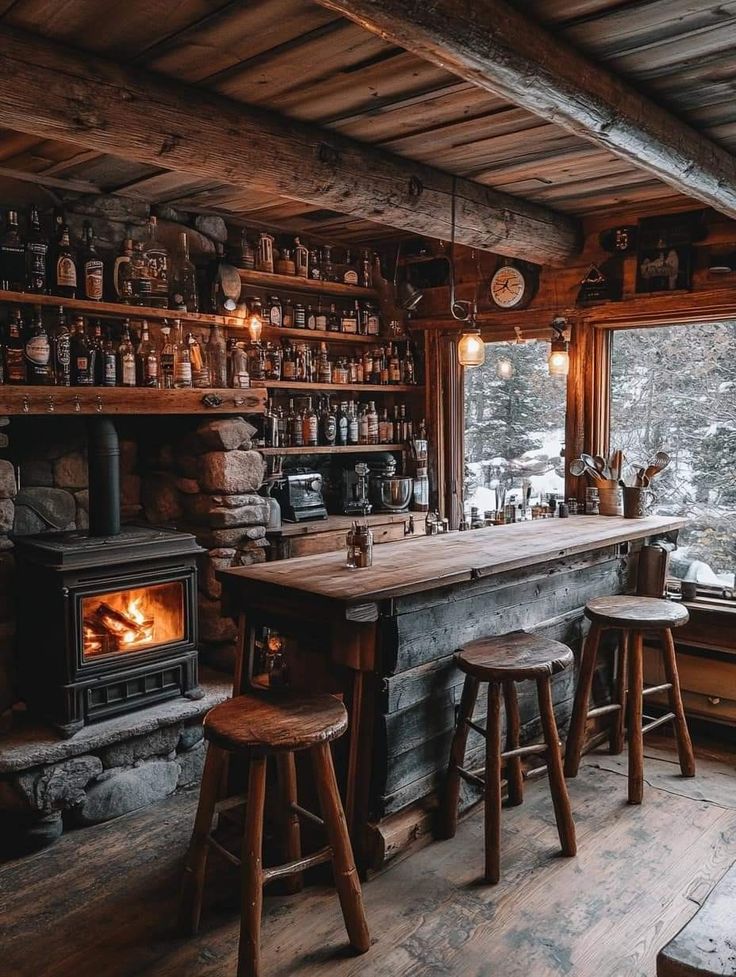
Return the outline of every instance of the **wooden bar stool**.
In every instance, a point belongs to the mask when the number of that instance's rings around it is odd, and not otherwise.
[[[617,713],[611,733],[610,750],[614,755],[623,751],[625,715],[629,744],[628,801],[633,804],[640,804],[643,796],[643,734],[673,720],[682,776],[695,776],[694,755],[683,708],[672,629],[687,622],[689,615],[684,606],[659,598],[620,595],[592,599],[586,605],[585,614],[592,623],[583,651],[565,755],[565,774],[569,777],[576,777],[582,752],[587,719],[613,712]],[[621,632],[615,694],[616,702],[589,710],[592,683],[602,633],[610,628]],[[663,664],[667,682],[657,686],[643,688],[643,640],[646,632],[657,632],[662,640]],[[643,700],[645,696],[667,690],[670,711],[643,726]]]
[[[509,802],[513,807],[523,802],[523,779],[521,757],[532,754],[546,753],[548,775],[562,852],[568,857],[576,854],[575,829],[563,773],[560,746],[553,707],[550,680],[552,675],[565,669],[573,663],[572,651],[561,643],[520,631],[500,636],[480,639],[462,647],[455,655],[455,662],[466,675],[451,752],[441,813],[443,837],[453,838],[457,829],[460,779],[484,788],[485,812],[485,879],[494,885],[500,878],[501,775],[502,761],[506,759]],[[525,746],[519,746],[520,722],[515,683],[524,680],[536,680],[544,743]],[[464,769],[467,736],[471,728],[486,738],[486,766],[477,772]],[[472,717],[481,681],[489,684],[486,730],[473,722]],[[502,685],[507,719],[506,750],[501,750],[501,689]]]
[[[362,894],[337,785],[329,743],[347,730],[348,718],[344,706],[335,696],[282,690],[268,694],[248,693],[218,705],[207,714],[203,725],[208,747],[194,828],[185,864],[181,908],[181,925],[193,935],[198,931],[208,850],[210,845],[242,869],[241,925],[237,977],[260,977],[260,934],[263,885],[272,880],[298,876],[304,869],[332,860],[335,882],[350,943],[359,954],[369,950],[370,940],[363,907]],[[250,758],[244,836],[239,860],[212,837],[211,830],[227,754],[246,753]],[[265,868],[261,865],[267,758],[276,755],[281,799],[285,809],[282,824],[282,843],[287,861],[280,866]],[[303,750],[310,751],[322,819],[298,805],[294,753]],[[312,855],[301,857],[299,816],[324,826],[329,845]]]

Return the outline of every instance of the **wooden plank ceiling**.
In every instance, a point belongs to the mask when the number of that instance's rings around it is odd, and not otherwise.
[[[384,41],[308,0],[177,0],[134,0],[102,7],[96,0],[0,0],[1,22],[218,92],[229,97],[327,127],[368,143],[577,216],[617,207],[665,209],[685,202],[667,186],[615,156]],[[736,0],[699,3],[687,0],[516,0],[514,5],[572,42],[593,60],[603,62],[712,139],[736,154]],[[385,228],[302,204],[156,169],[60,143],[0,129],[0,204],[63,200],[68,192],[120,192],[155,202],[231,214],[247,222],[290,229],[304,228],[320,236],[346,240],[388,236]],[[30,181],[12,178],[14,173],[34,174]]]

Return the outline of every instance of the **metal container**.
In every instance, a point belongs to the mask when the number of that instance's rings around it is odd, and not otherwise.
[[[405,511],[408,507],[412,492],[413,478],[404,476],[383,476],[371,475],[369,482],[369,489],[371,501],[377,509],[381,511],[396,512]]]

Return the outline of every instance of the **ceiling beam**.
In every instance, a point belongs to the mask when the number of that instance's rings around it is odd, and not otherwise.
[[[309,124],[299,122],[149,73],[64,47],[4,26],[0,31],[0,116],[5,127],[52,139],[59,139],[127,159],[316,205],[409,232],[447,240],[450,236],[452,190],[456,186],[458,243],[540,263],[561,262],[579,249],[579,223],[553,210],[508,195]]]
[[[645,96],[601,64],[587,59],[569,44],[540,26],[502,0],[318,0],[322,5],[343,14],[361,26],[451,72],[593,142],[654,175],[679,192],[712,207],[729,217],[736,218],[736,158]]]

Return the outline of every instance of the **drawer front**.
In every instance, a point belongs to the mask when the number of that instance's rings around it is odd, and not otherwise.
[[[736,724],[736,700],[714,696],[709,696],[684,690],[682,695],[685,711],[688,716],[703,718],[713,721],[731,724]],[[660,693],[647,697],[646,702],[658,705],[664,708],[668,708],[667,693]]]
[[[731,662],[705,658],[678,652],[677,659],[681,689],[707,696],[717,696],[736,700],[736,662]],[[644,661],[644,675],[646,684],[660,684],[666,681],[659,650],[655,648],[645,648]]]

